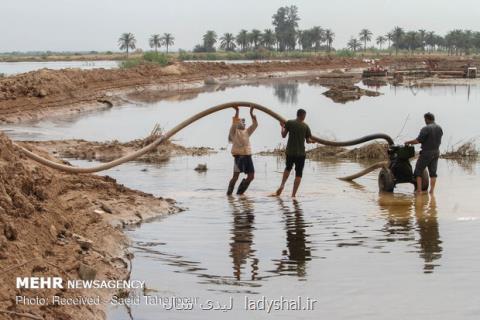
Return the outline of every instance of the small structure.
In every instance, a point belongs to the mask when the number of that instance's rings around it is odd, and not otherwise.
[[[476,78],[477,76],[477,68],[475,67],[466,67],[465,74],[465,78]]]

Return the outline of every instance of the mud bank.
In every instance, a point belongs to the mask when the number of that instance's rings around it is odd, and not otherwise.
[[[34,318],[45,319],[105,319],[105,304],[95,305],[54,305],[51,301],[51,295],[57,295],[67,299],[79,296],[98,297],[106,300],[119,291],[112,289],[45,289],[40,291],[20,289],[16,289],[15,280],[16,276],[59,276],[66,280],[94,278],[101,280],[125,280],[129,275],[129,260],[133,257],[127,252],[128,242],[122,231],[123,226],[157,216],[164,215],[178,211],[173,200],[157,198],[152,195],[129,189],[117,183],[111,178],[85,174],[71,175],[57,172],[26,159],[17,152],[9,139],[0,133],[0,314],[2,319],[18,319],[17,313],[25,313]],[[44,305],[24,305],[15,303],[15,296],[38,297],[49,298]],[[36,148],[35,152],[43,153]]]
[[[139,139],[124,143],[116,141],[102,142],[94,142],[75,139],[70,140],[40,141],[30,141],[22,142],[23,147],[34,146],[45,150],[52,155],[64,158],[70,158],[86,160],[94,160],[102,162],[108,162],[126,155],[135,151],[145,146],[149,142],[144,139]],[[215,152],[212,148],[202,147],[186,147],[172,143],[168,141],[160,145],[157,149],[137,159],[137,161],[148,163],[161,163],[167,161],[174,156],[201,156]]]
[[[372,143],[366,144],[356,148],[350,148],[326,146],[322,146],[320,145],[307,151],[306,155],[308,159],[317,161],[324,160],[349,159],[350,160],[386,160],[388,145],[384,143],[374,142]],[[285,150],[282,146],[273,150],[258,153],[259,155],[268,156],[285,156]]]
[[[365,67],[365,63],[358,59],[332,58],[325,57],[312,60],[285,62],[254,63],[238,65],[221,63],[178,63],[165,67],[154,65],[143,65],[130,69],[111,69],[80,70],[76,69],[50,70],[45,69],[5,78],[0,80],[0,123],[11,123],[29,120],[35,120],[49,116],[70,114],[93,109],[110,107],[124,102],[129,95],[133,96],[137,93],[144,94],[148,91],[157,92],[180,92],[218,84],[238,83],[242,81],[280,77],[293,77],[314,75],[340,68],[347,69]]]

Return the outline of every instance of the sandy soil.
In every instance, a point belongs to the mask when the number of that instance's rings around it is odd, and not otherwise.
[[[72,158],[86,160],[95,160],[103,162],[108,162],[138,150],[148,143],[145,139],[141,139],[123,143],[117,141],[101,142],[94,142],[75,139],[70,140],[40,141],[35,141],[21,142],[27,146],[34,146],[45,150],[54,156],[58,156],[62,158]],[[200,156],[215,152],[212,148],[202,147],[186,147],[175,144],[168,141],[160,146],[155,150],[137,159],[137,161],[149,163],[161,163],[167,161],[174,156]]]
[[[47,297],[56,294],[66,297],[85,296],[98,296],[106,298],[117,292],[107,289],[89,290],[79,289],[75,290],[69,289],[26,290],[15,288],[15,276],[61,276],[64,280],[85,278],[85,271],[96,273],[96,280],[125,279],[129,273],[129,262],[131,255],[127,253],[128,242],[122,231],[124,225],[171,213],[178,211],[173,200],[158,198],[151,195],[129,189],[116,183],[114,179],[85,174],[75,175],[61,173],[37,164],[21,156],[5,135],[0,134],[0,296],[0,319],[18,319],[4,312],[28,313],[47,319],[104,319],[105,313],[104,306],[59,306],[17,305],[14,300],[16,295]],[[36,152],[48,157],[48,155],[37,148]]]

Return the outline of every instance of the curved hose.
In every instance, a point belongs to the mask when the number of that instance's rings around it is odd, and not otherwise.
[[[363,170],[352,175],[338,178],[339,179],[345,181],[353,181],[353,180],[365,175],[379,168],[386,167],[388,167],[388,161],[382,161],[377,163],[376,163],[369,167]]]
[[[74,167],[55,162],[42,157],[34,153],[19,145],[15,144],[27,157],[51,168],[70,173],[92,173],[106,170],[137,158],[153,150],[159,145],[169,139],[184,128],[206,116],[222,110],[231,108],[237,106],[248,107],[252,107],[261,111],[269,115],[280,122],[286,122],[286,119],[277,113],[259,104],[248,102],[229,102],[209,108],[183,121],[160,137],[155,140],[148,145],[132,153],[106,163],[93,167],[88,168]],[[324,145],[335,146],[350,146],[377,139],[385,139],[390,145],[394,144],[392,138],[385,134],[374,134],[353,140],[341,142],[325,140],[317,137],[312,136],[312,140]]]

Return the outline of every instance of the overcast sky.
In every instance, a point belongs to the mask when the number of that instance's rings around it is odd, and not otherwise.
[[[373,31],[375,37],[390,30],[396,25],[409,29],[418,29],[422,28],[443,33],[454,28],[480,30],[480,6],[478,0],[293,0],[286,1],[268,0],[14,0],[0,0],[0,27],[1,33],[0,52],[11,51],[46,50],[60,51],[117,50],[117,39],[122,32],[133,32],[137,39],[137,47],[148,49],[148,38],[151,34],[168,32],[173,34],[175,38],[174,50],[179,48],[190,49],[199,42],[205,30],[213,29],[219,34],[227,32],[237,33],[242,28],[250,29],[255,28],[259,29],[272,28],[271,17],[278,7],[293,4],[299,6],[300,28],[309,28],[315,25],[332,29],[336,35],[334,47],[344,47],[350,36],[357,36],[360,29],[367,28]]]

